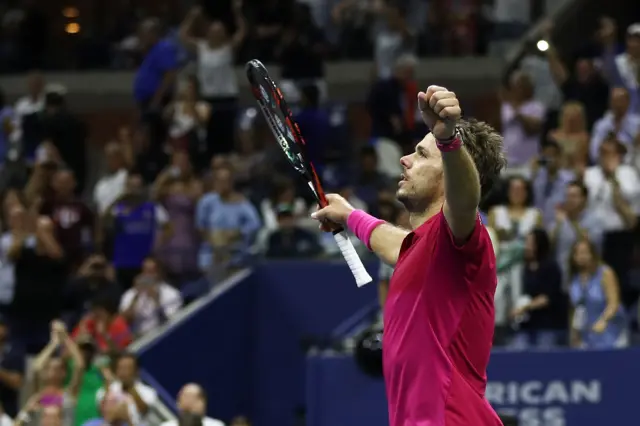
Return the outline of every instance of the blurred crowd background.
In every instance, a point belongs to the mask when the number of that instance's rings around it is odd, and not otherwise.
[[[138,360],[128,345],[152,334],[242,269],[273,260],[341,258],[331,236],[321,233],[308,215],[316,207],[303,181],[295,177],[249,98],[238,66],[255,57],[278,70],[278,78],[294,110],[326,189],[343,195],[355,206],[404,227],[408,218],[394,196],[401,171],[400,161],[427,132],[416,111],[416,93],[437,73],[421,65],[442,59],[460,71],[468,58],[483,58],[499,64],[498,78],[488,84],[481,76],[460,93],[466,114],[486,120],[501,130],[509,163],[502,184],[481,204],[482,216],[492,235],[499,269],[495,344],[516,351],[559,348],[622,349],[639,342],[638,307],[640,284],[640,14],[615,3],[577,12],[583,1],[435,0],[226,0],[206,1],[80,0],[63,3],[16,0],[0,4],[0,74],[0,140],[0,401],[3,423],[55,425],[112,424],[220,424],[207,414],[207,388],[198,383],[186,383],[176,398],[177,414],[153,410],[160,403],[152,382],[140,377]],[[106,81],[88,114],[85,99],[67,83],[84,72],[99,86],[103,75],[131,75],[126,97],[116,105]],[[361,93],[349,100],[332,87],[330,68],[358,63]],[[378,298],[383,303],[392,268],[380,265]],[[239,412],[230,424],[249,425],[249,419]],[[370,325],[378,328],[381,316],[376,312]],[[372,256],[360,245],[356,246],[364,258]],[[101,92],[109,108],[100,109]]]

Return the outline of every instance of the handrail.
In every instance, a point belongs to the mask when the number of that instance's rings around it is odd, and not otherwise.
[[[338,339],[346,337],[361,323],[375,311],[379,308],[379,304],[377,300],[360,309],[343,321],[332,331],[331,336],[332,339]]]
[[[140,367],[139,373],[142,381],[152,387],[157,392],[160,403],[155,404],[155,407],[159,412],[162,418],[166,420],[175,420],[175,414],[177,411],[175,400],[167,390],[149,373],[144,369]]]

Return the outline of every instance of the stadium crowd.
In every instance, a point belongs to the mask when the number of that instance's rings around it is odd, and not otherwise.
[[[480,8],[441,9],[439,2],[337,1],[330,8],[275,0],[256,3],[235,0],[220,6],[193,7],[168,33],[155,18],[127,18],[103,51],[109,68],[137,68],[133,96],[140,114],[104,146],[105,169],[95,182],[88,182],[85,146],[87,127],[66,105],[66,90],[34,69],[48,65],[46,37],[20,35],[26,26],[44,25],[34,1],[4,12],[0,62],[5,71],[29,71],[25,95],[12,103],[0,96],[0,149],[3,159],[0,254],[0,395],[4,424],[78,425],[107,423],[152,424],[147,414],[158,399],[157,391],[139,380],[137,358],[125,350],[133,340],[161,326],[226,277],[260,259],[337,257],[332,237],[321,233],[308,217],[314,206],[312,197],[291,172],[255,109],[240,109],[234,64],[253,56],[282,65],[282,83],[328,190],[342,193],[353,205],[394,223],[405,223],[405,214],[394,198],[403,153],[409,152],[426,131],[416,119],[414,70],[419,56],[485,53],[489,43],[482,30],[492,21],[493,40],[521,35],[530,24],[532,11],[494,9],[493,20]],[[637,71],[640,54],[640,23],[629,27],[620,41],[615,21],[602,18],[597,53],[562,55],[554,47],[551,23],[545,29],[549,50],[525,55],[501,92],[501,127],[510,164],[501,189],[484,202],[482,213],[492,235],[499,267],[499,284],[496,296],[496,343],[517,350],[535,347],[621,348],[631,344],[638,330],[637,305],[640,288],[640,108]],[[372,58],[374,64],[367,106],[373,123],[371,142],[354,151],[340,114],[328,107],[323,63],[332,58]],[[220,424],[205,415],[206,392],[196,384],[186,384],[177,397],[181,424]],[[79,68],[95,66],[96,56],[81,48],[73,63]],[[382,303],[392,268],[381,266],[380,298]],[[233,425],[247,425],[249,420],[238,416]],[[456,31],[441,31],[447,21]]]

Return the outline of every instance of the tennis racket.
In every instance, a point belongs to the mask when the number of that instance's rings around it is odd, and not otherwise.
[[[265,66],[259,60],[251,60],[246,65],[246,72],[253,93],[263,114],[277,141],[293,168],[303,176],[321,208],[328,205],[322,185],[313,165],[308,157],[305,142],[294,119],[291,111],[287,105],[281,91],[269,75]],[[368,273],[343,228],[338,228],[333,231],[334,238],[359,287],[371,282],[372,278]]]

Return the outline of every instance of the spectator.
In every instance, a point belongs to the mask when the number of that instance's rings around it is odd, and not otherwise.
[[[134,334],[140,336],[158,327],[175,315],[182,305],[182,299],[179,291],[174,288],[163,280],[158,262],[153,258],[146,258],[143,263],[141,274],[136,277],[133,287],[125,292],[120,303],[120,312],[127,322]]]
[[[215,191],[203,196],[198,203],[196,214],[196,224],[202,235],[203,241],[200,251],[200,266],[202,270],[207,271],[213,270],[218,272],[226,269],[224,265],[232,267],[238,267],[246,263],[250,248],[261,225],[258,214],[254,206],[241,194],[235,191],[233,185],[233,176],[231,168],[226,166],[215,170]]]
[[[292,21],[284,31],[280,43],[276,46],[275,55],[281,67],[281,88],[288,101],[297,104],[301,99],[302,94],[300,90],[301,86],[314,86],[318,91],[318,101],[324,100],[327,95],[327,85],[324,79],[325,75],[324,58],[328,50],[323,31],[317,27],[311,15],[310,7],[306,4],[294,3]]]
[[[90,335],[100,352],[106,352],[115,353],[127,347],[132,342],[132,336],[128,326],[126,320],[118,314],[118,304],[113,302],[109,296],[99,295],[92,301],[90,313],[86,314],[73,331],[72,337],[77,338],[83,335]]]
[[[640,182],[638,178],[637,171],[628,165],[622,164],[626,151],[624,146],[615,139],[607,139],[599,146],[598,164],[587,169],[584,176],[584,183],[589,192],[589,207],[598,217],[602,224],[605,231],[616,231],[633,229],[637,220],[636,216],[640,194]]]
[[[65,254],[65,259],[71,270],[77,269],[83,261],[93,243],[94,219],[93,213],[85,203],[74,195],[76,187],[76,180],[72,170],[57,170],[53,177],[52,188],[54,197],[44,202],[40,210],[40,214],[50,217],[55,225],[55,234]]]
[[[0,164],[4,164],[8,150],[9,150],[10,138],[14,128],[14,110],[11,106],[6,104],[5,96],[4,92],[0,89]]]
[[[133,92],[138,105],[143,122],[147,130],[152,149],[160,149],[164,139],[164,127],[161,119],[160,112],[169,102],[176,79],[176,73],[178,68],[176,47],[171,41],[161,38],[160,22],[156,19],[150,18],[141,22],[139,29],[139,36],[142,49],[145,55],[135,77]]]
[[[607,78],[611,85],[625,88],[630,93],[630,110],[634,113],[640,113],[640,82],[637,73],[637,63],[640,59],[640,23],[636,23],[629,26],[626,33],[626,47],[624,53],[616,54],[617,30],[616,22],[612,19],[604,16],[600,21],[600,27],[597,33],[597,36],[603,48],[603,70]]]
[[[304,200],[296,195],[296,190],[295,186],[291,180],[284,178],[274,178],[272,190],[270,196],[262,200],[260,204],[260,211],[263,222],[263,226],[262,230],[269,232],[278,229],[278,207],[284,205],[290,206],[293,216],[300,217],[308,213],[308,209]]]
[[[326,109],[321,107],[321,94],[317,84],[307,84],[300,85],[300,109],[296,113],[295,119],[298,125],[307,145],[309,158],[313,161],[317,172],[321,177],[325,164],[327,155],[332,148],[338,148],[335,140],[332,145],[332,126],[329,113]]]
[[[188,78],[182,84],[178,98],[167,107],[164,112],[164,116],[168,123],[169,129],[170,144],[174,150],[178,150],[190,152],[196,158],[202,154],[199,148],[205,140],[206,136],[206,127],[211,115],[211,106],[204,101],[199,100],[197,90],[196,83],[193,78]]]
[[[22,238],[15,239],[11,250],[15,265],[15,291],[8,315],[12,325],[13,335],[21,339],[27,352],[31,354],[39,352],[48,340],[50,322],[54,319],[59,317],[63,304],[63,292],[66,271],[62,262],[63,256],[63,251],[54,234],[53,222],[45,216],[38,218],[35,236],[35,241],[24,233]]]
[[[109,382],[113,381],[113,375],[110,369],[110,359],[107,355],[96,356],[97,349],[93,341],[89,335],[79,336],[76,341],[83,359],[83,364],[84,368],[81,373],[79,384],[78,394],[76,400],[76,407],[73,418],[73,425],[80,426],[90,420],[98,417],[99,413],[96,401],[97,393],[105,382]],[[68,387],[73,377],[69,372],[73,372],[75,368],[75,363],[73,357],[67,359],[67,377],[65,381],[65,386]]]
[[[493,207],[489,212],[489,225],[496,231],[501,242],[510,241],[516,239],[522,240],[536,227],[542,225],[542,217],[539,210],[531,206],[533,196],[530,185],[523,177],[513,177],[509,179],[507,186],[507,203]]]
[[[362,149],[360,153],[360,161],[359,168],[354,187],[354,192],[357,197],[369,206],[375,205],[378,197],[378,193],[390,187],[390,183],[386,176],[378,171],[378,156],[375,148],[368,146]]]
[[[398,143],[405,143],[415,126],[415,114],[417,110],[417,99],[415,94],[417,90],[414,76],[417,60],[413,55],[405,54],[398,57],[395,62],[392,75],[384,79],[379,79],[374,83],[368,96],[367,105],[373,124],[372,134],[376,137],[392,139]]]
[[[14,418],[18,412],[18,393],[22,387],[24,382],[25,364],[25,355],[21,347],[17,344],[10,341],[10,330],[4,318],[0,317],[0,354],[2,355],[0,359],[0,403],[2,408],[3,414]]]
[[[64,426],[64,413],[62,408],[57,405],[49,405],[42,407],[39,406],[36,399],[31,399],[18,415],[14,424],[14,426],[25,426],[29,424],[37,424],[41,426]]]
[[[551,130],[547,136],[547,141],[552,141],[557,143],[561,149],[562,153],[562,157],[559,162],[562,168],[579,172],[584,172],[589,162],[589,134],[583,105],[577,102],[571,101],[562,105],[560,116],[558,122],[558,128]]]
[[[555,248],[556,260],[563,270],[565,284],[568,284],[570,256],[571,250],[576,241],[582,238],[589,238],[599,252],[602,253],[602,241],[603,237],[601,221],[592,210],[587,209],[587,203],[589,192],[586,186],[580,181],[576,180],[567,185],[564,203],[556,211],[555,223],[551,228],[551,238]]]
[[[139,379],[139,367],[138,360],[134,354],[125,353],[117,358],[115,362],[115,372],[116,380],[100,390],[97,395],[97,403],[105,408],[104,405],[109,403],[109,398],[113,396],[121,395],[127,403],[131,424],[136,425],[145,420],[150,410],[158,401],[158,395],[154,389],[142,383]]]
[[[52,405],[62,408],[65,424],[69,424],[72,420],[84,365],[84,361],[78,347],[67,333],[65,325],[59,321],[53,321],[51,325],[51,337],[49,343],[37,356],[33,364],[34,378],[34,393],[39,407],[46,407]],[[65,389],[66,364],[63,358],[53,356],[60,346],[73,358],[73,369],[68,387]]]
[[[102,414],[102,418],[98,418],[85,422],[83,426],[114,426],[127,425],[132,426],[137,424],[132,417],[129,402],[125,395],[121,392],[110,392],[102,398],[102,402],[100,406],[100,410]]]
[[[230,424],[230,426],[251,426],[251,423],[247,417],[241,415],[233,418]]]
[[[191,10],[182,24],[180,30],[180,40],[185,47],[197,55],[197,72],[200,94],[209,104],[211,113],[207,128],[207,159],[215,154],[232,152],[234,145],[234,127],[236,119],[238,96],[238,87],[234,66],[234,58],[245,38],[246,32],[246,23],[242,10],[243,0],[232,0],[232,8],[236,29],[230,37],[223,22],[216,20],[208,25],[205,39],[198,39],[192,36],[192,32],[195,21],[202,16],[202,11],[198,6]]]
[[[319,242],[317,235],[297,225],[292,206],[284,204],[277,207],[278,228],[272,232],[268,239],[266,255],[269,258],[308,258],[317,256],[322,253],[322,247]]]
[[[620,300],[620,290],[616,275],[613,270],[601,261],[594,246],[589,240],[582,238],[577,241],[572,250],[570,265],[570,272],[572,279],[569,291],[570,298],[573,309],[571,329],[571,346],[576,347],[582,347],[592,349],[608,349],[624,347],[628,344],[628,336],[625,316]]]
[[[115,280],[115,271],[112,265],[108,263],[105,257],[100,254],[95,254],[88,257],[80,267],[75,275],[71,278],[66,287],[66,311],[72,324],[77,323],[91,308],[91,303],[96,297],[110,300],[112,304],[118,304],[123,292],[122,288]]]
[[[566,300],[562,292],[562,274],[559,266],[552,255],[550,239],[543,229],[537,228],[528,234],[525,241],[523,279],[523,291],[520,299],[516,301],[516,306],[511,315],[512,319],[519,324],[519,330],[515,335],[511,344],[511,348],[522,350],[534,347],[541,349],[550,349],[562,343],[562,330],[566,329],[567,312],[566,307]]]
[[[252,45],[256,50],[253,56],[261,58],[262,61],[268,63],[274,59],[275,48],[278,44],[284,29],[291,22],[292,16],[291,4],[285,0],[266,0],[258,3],[257,7],[254,11],[254,15],[252,21],[252,27],[255,28],[255,33],[251,34],[252,38]]]
[[[37,122],[36,115],[43,111],[45,104],[45,81],[40,71],[34,70],[27,73],[27,95],[19,98],[15,105],[15,124],[14,131],[12,135],[12,140],[26,142],[33,148],[37,145],[37,141],[29,140],[25,141],[25,136],[28,140],[31,133],[28,128],[25,135],[25,123],[32,122]]]
[[[162,246],[170,235],[171,229],[168,214],[162,206],[153,201],[148,200],[143,187],[142,177],[138,174],[130,174],[127,178],[126,190],[122,197],[112,206],[105,216],[104,221],[108,231],[113,236],[113,264],[116,269],[117,281],[126,289],[132,286],[134,277],[138,275],[144,259],[151,254],[155,245]]]
[[[171,421],[165,422],[160,426],[179,426],[183,425],[185,418],[189,416],[197,416],[201,421],[202,426],[225,426],[222,421],[206,416],[207,396],[204,390],[200,385],[193,383],[188,383],[181,388],[177,398],[177,405],[179,417],[177,421]]]
[[[202,182],[197,178],[189,161],[188,155],[180,150],[172,155],[172,166],[161,173],[154,184],[155,199],[166,209],[172,228],[171,235],[157,247],[156,251],[165,268],[168,278],[176,284],[181,284],[190,279],[195,279],[198,275],[197,256],[199,244],[199,238],[195,224],[195,213],[197,200],[202,196]]]
[[[596,122],[594,126],[590,144],[590,154],[593,159],[597,159],[599,152],[601,146],[606,139],[613,137],[625,145],[627,152],[633,153],[635,141],[640,135],[640,115],[631,112],[629,108],[630,102],[629,94],[627,90],[622,88],[612,88],[609,105],[610,109],[605,115]]]
[[[416,39],[405,18],[406,10],[398,4],[400,3],[384,0],[381,8],[383,21],[379,23],[379,27],[375,30],[374,51],[374,58],[376,69],[376,74],[378,79],[387,79],[392,77],[394,67],[398,58],[403,54],[410,53],[414,53],[416,49]]]
[[[533,192],[534,204],[542,214],[542,223],[546,226],[552,225],[555,219],[556,208],[563,203],[565,195],[565,190],[568,183],[575,179],[573,171],[562,168],[562,148],[555,142],[547,142],[543,147],[541,156],[535,160],[532,166],[533,179]]]
[[[38,212],[41,205],[45,200],[50,200],[53,196],[53,189],[51,185],[55,173],[61,165],[61,161],[56,148],[49,141],[45,141],[37,149],[34,167],[32,172],[23,190],[27,206]]]
[[[101,176],[94,187],[93,196],[93,200],[97,207],[98,213],[101,215],[105,214],[109,209],[120,197],[124,193],[128,176],[128,172],[124,154],[122,147],[116,143],[108,143],[104,149],[107,170],[105,174]]]
[[[35,236],[28,231],[29,226],[27,213],[19,200],[14,204],[13,202],[9,203],[10,197],[6,195],[5,200],[7,213],[3,214],[9,229],[4,233],[0,239],[1,260],[0,269],[0,305],[5,313],[9,310],[14,298],[16,282],[15,269],[15,263],[23,245],[31,246],[35,246]]]
[[[504,139],[504,147],[509,165],[513,174],[524,173],[529,160],[538,154],[543,121],[546,113],[544,105],[533,98],[533,86],[530,77],[526,74],[516,71],[510,78],[508,89],[502,100],[501,113],[502,130]]]
[[[78,185],[74,189],[76,194],[80,195],[83,191],[86,178],[85,173],[87,160],[85,146],[87,131],[84,123],[75,116],[67,109],[65,99],[63,94],[55,92],[51,92],[46,94],[45,103],[45,107],[41,118],[43,138],[49,141],[56,148],[60,161],[73,171],[78,181]]]
[[[548,23],[543,29],[543,38],[550,44],[546,52],[551,72],[555,82],[560,88],[566,102],[574,101],[584,106],[587,128],[591,129],[597,119],[605,113],[609,92],[609,86],[595,67],[593,58],[582,55],[576,59],[574,70],[570,71],[560,57],[552,41],[552,26]]]

